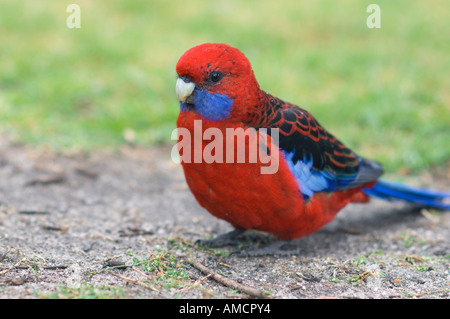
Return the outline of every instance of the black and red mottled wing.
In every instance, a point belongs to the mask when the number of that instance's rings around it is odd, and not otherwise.
[[[300,185],[300,189],[305,197],[312,196],[315,191],[330,191],[356,187],[375,180],[383,173],[381,165],[376,162],[364,158],[356,154],[321,126],[315,118],[307,111],[295,105],[283,101],[266,93],[263,108],[259,108],[259,114],[253,118],[251,125],[257,128],[279,128],[279,145],[292,172]]]

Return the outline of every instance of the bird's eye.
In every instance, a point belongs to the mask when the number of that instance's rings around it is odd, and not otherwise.
[[[213,71],[213,73],[212,71],[209,77],[209,80],[214,83],[216,83],[222,79],[223,78],[223,74],[221,72],[217,71]]]

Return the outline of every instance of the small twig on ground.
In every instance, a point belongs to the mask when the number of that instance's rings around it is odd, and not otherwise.
[[[144,283],[144,282],[127,277],[117,274],[111,271],[107,271],[108,273],[112,275],[128,282],[136,284],[151,290],[158,292],[161,292],[156,288],[151,286]]]
[[[46,225],[42,225],[42,228],[46,230],[53,231],[60,231],[64,233],[67,231],[68,227],[66,226],[56,226],[50,225],[44,224]]]
[[[43,269],[48,270],[57,270],[64,269],[68,268],[68,265],[56,265],[54,266],[48,266],[42,267]]]
[[[18,265],[16,266],[8,267],[8,268],[0,266],[1,271],[0,274],[4,274],[5,269],[6,270],[8,271],[14,269],[22,270],[25,269],[30,269],[31,266],[37,270],[39,269],[50,270],[56,270],[65,269],[69,267],[66,265],[45,266],[39,266],[35,265],[35,266],[28,265],[22,266]]]
[[[53,174],[51,175],[41,176],[34,178],[28,180],[25,185],[28,186],[34,186],[39,184],[43,185],[47,185],[57,183],[62,183],[66,180],[66,176],[63,174]]]
[[[259,290],[239,283],[233,280],[216,273],[199,262],[191,255],[187,256],[187,260],[191,265],[205,274],[209,276],[218,282],[232,289],[240,291],[252,297],[263,298],[267,298],[267,294]]]
[[[138,269],[134,267],[131,268],[131,269],[138,273],[146,278],[148,278],[150,277]]]
[[[47,215],[51,213],[47,211],[30,210],[21,210],[17,212],[19,213],[17,214],[28,215]]]

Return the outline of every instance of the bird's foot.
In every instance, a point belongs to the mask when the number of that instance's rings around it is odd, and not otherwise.
[[[245,249],[242,249],[234,251],[230,254],[234,254],[240,257],[251,257],[272,256],[276,256],[285,257],[294,256],[299,254],[304,250],[298,246],[294,243],[290,241],[275,241],[266,245],[257,247],[249,247]]]
[[[268,237],[267,234],[261,235],[261,233],[255,233],[251,231],[247,232],[243,229],[237,228],[229,232],[218,236],[210,240],[197,240],[193,245],[204,246],[210,248],[218,248],[226,246],[229,246],[237,248],[229,253],[241,257],[277,256],[292,256],[300,254],[303,250],[302,248],[297,245],[292,241],[288,240],[283,241],[277,240],[273,241],[273,237]]]
[[[205,246],[209,248],[217,248],[227,246],[236,246],[238,243],[240,238],[244,231],[245,230],[237,228],[229,232],[218,236],[210,240],[199,240],[195,241],[194,245],[203,246]]]

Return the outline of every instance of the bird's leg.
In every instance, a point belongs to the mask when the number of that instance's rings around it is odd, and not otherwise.
[[[230,245],[231,246],[236,246],[238,242],[239,238],[245,230],[245,229],[240,228],[236,228],[228,233],[222,234],[210,240],[197,240],[193,245],[206,246],[210,248],[217,248],[226,246]]]

